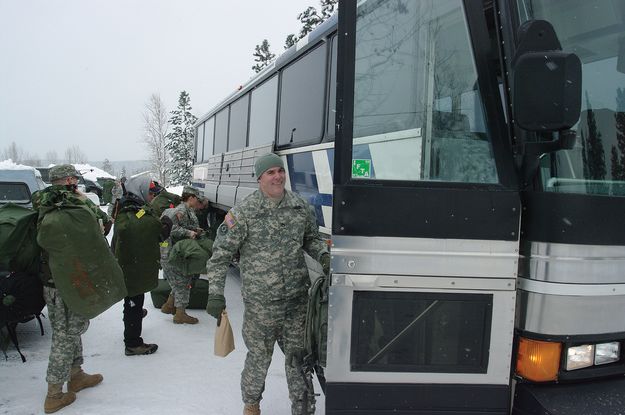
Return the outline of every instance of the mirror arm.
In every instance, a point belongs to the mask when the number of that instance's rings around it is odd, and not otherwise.
[[[568,150],[574,147],[576,139],[576,131],[569,129],[558,131],[558,137],[550,141],[544,142],[530,142],[522,144],[522,154],[529,156],[532,155],[537,155],[554,152],[561,150]]]

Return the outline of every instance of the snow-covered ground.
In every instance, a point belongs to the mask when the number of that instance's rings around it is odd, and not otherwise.
[[[241,335],[243,307],[240,291],[240,280],[231,271],[227,279],[225,294],[228,312],[235,335],[235,350],[224,359],[213,355],[213,345],[216,321],[203,310],[187,310],[201,321],[196,325],[173,325],[172,316],[162,313],[152,305],[150,294],[146,294],[145,308],[149,311],[144,321],[142,336],[145,342],[159,344],[156,354],[145,356],[125,356],[123,340],[122,301],[94,319],[83,338],[85,363],[82,367],[89,373],[101,373],[104,377],[103,384],[79,392],[75,402],[57,413],[65,415],[178,414],[233,415],[242,413],[240,378],[246,352]],[[24,364],[13,347],[9,346],[7,362],[0,356],[0,414],[22,415],[43,413],[43,403],[47,388],[45,377],[50,346],[51,330],[48,319],[43,319],[45,335],[41,337],[37,320],[18,325],[20,347],[27,360]],[[284,356],[276,344],[272,363],[267,378],[261,409],[264,415],[287,415],[291,413],[284,369]],[[324,399],[322,394],[317,400],[317,414],[324,414]],[[315,391],[320,393],[320,386],[315,382]]]

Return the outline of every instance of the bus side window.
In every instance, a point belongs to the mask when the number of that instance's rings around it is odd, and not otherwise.
[[[284,69],[282,73],[282,79],[280,95],[280,108],[278,145],[283,146],[320,142],[324,131],[324,126],[326,71],[326,47],[325,43],[318,46],[294,63]]]
[[[229,110],[229,106],[218,112],[215,118],[216,121],[214,143],[214,154],[222,153],[228,151],[228,132]]]

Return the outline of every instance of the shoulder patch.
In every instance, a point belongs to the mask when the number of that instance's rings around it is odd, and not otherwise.
[[[181,221],[183,217],[183,216],[182,212],[177,212],[176,215],[176,219],[177,217],[178,221]]]
[[[226,215],[224,219],[224,223],[227,225],[228,229],[229,229],[233,228],[236,224],[236,219],[234,215],[233,216],[232,211],[229,211]]]
[[[226,224],[224,223],[223,223],[219,226],[219,230],[220,234],[224,235],[228,233],[228,228]]]

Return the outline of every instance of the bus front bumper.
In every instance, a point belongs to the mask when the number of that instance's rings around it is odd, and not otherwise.
[[[512,415],[528,415],[532,414],[551,415],[620,415],[625,414],[625,377],[596,380],[589,380],[583,383],[567,384],[539,384],[517,383],[515,393]]]

